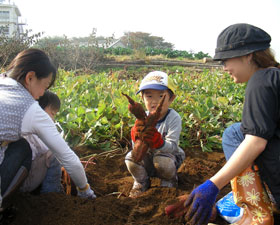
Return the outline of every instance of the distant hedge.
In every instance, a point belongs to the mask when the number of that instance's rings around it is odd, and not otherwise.
[[[210,57],[208,53],[204,53],[201,51],[197,53],[190,52],[186,51],[169,49],[161,49],[151,48],[147,47],[149,48],[141,49],[146,55],[147,56],[163,55],[166,56],[168,58],[178,58],[197,59],[202,59],[205,57]],[[118,48],[110,48],[104,49],[104,53],[106,54],[115,55],[131,55],[135,52],[132,49],[128,48],[116,47]]]

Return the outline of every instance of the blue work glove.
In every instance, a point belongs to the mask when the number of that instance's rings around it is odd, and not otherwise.
[[[207,224],[210,218],[213,206],[215,203],[216,198],[219,192],[219,190],[215,184],[212,181],[208,180],[193,190],[189,197],[188,198],[185,203],[185,207],[189,209],[188,210],[185,217],[186,222],[190,222],[188,224],[198,225],[202,225]]]
[[[85,188],[82,190],[78,188],[77,189],[77,196],[81,197],[82,198],[95,199],[96,197],[96,196],[93,190],[91,189],[89,184],[87,184],[86,188]]]

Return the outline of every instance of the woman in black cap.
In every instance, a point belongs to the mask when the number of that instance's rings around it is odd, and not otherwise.
[[[235,24],[224,29],[218,37],[214,60],[222,61],[224,66],[224,70],[230,74],[233,78],[235,83],[241,83],[248,82],[246,90],[242,119],[242,123],[234,124],[225,130],[222,141],[223,148],[227,162],[220,171],[204,183],[196,188],[192,192],[185,202],[186,220],[193,224],[207,224],[219,190],[221,189],[231,181],[235,201],[237,205],[244,208],[244,214],[240,220],[234,224],[262,224],[267,225],[274,224],[274,222],[271,202],[274,202],[276,207],[280,208],[280,67],[270,49],[270,44],[271,38],[266,32],[259,28],[248,24]],[[181,213],[175,210],[173,215]],[[269,199],[266,192],[270,193]],[[266,187],[266,190],[263,187],[263,183]]]

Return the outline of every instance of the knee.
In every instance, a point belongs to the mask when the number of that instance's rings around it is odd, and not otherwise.
[[[59,168],[57,169],[61,170],[61,165],[59,161],[57,159],[52,153],[49,157],[47,154],[46,159],[46,165],[49,169],[50,167],[54,168]]]
[[[175,176],[176,172],[176,167],[174,162],[173,159],[166,157],[154,157],[153,161],[155,169],[156,169],[157,173],[160,178],[167,179],[167,180],[171,179]]]
[[[143,167],[143,163],[141,162],[136,163],[133,158],[132,156],[132,152],[130,151],[125,157],[125,163],[129,171],[131,171],[132,169],[132,171],[140,167]]]
[[[135,179],[139,182],[141,182],[147,179],[147,173],[146,169],[142,166],[134,162],[129,160],[125,160],[126,165],[128,170],[130,173],[134,178]]]
[[[227,143],[227,142],[232,140],[233,138],[237,140],[238,139],[242,139],[243,134],[242,134],[240,129],[241,123],[235,123],[233,124],[224,130],[222,137],[222,141],[223,143]]]
[[[138,169],[138,168],[141,166],[136,163],[130,160],[127,160],[126,158],[125,163],[126,165],[128,170],[130,171],[134,171]]]
[[[223,142],[227,140],[227,139],[232,137],[233,133],[233,125],[232,125],[228,127],[224,130],[222,137],[222,140]]]

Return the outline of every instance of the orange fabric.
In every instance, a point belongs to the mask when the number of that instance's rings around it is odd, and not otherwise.
[[[244,213],[242,217],[238,222],[234,223],[236,225],[248,225],[246,224],[255,225],[273,225],[274,223],[273,213],[272,209],[272,205],[262,185],[260,177],[258,172],[255,167],[254,170],[250,167],[249,167],[236,177],[232,179],[231,184],[235,203],[240,207],[244,208]]]
[[[69,175],[65,169],[64,167],[61,168],[62,172],[62,185],[64,186],[66,194],[69,195],[71,195],[71,179]]]
[[[155,149],[159,148],[164,144],[164,140],[162,138],[161,133],[159,133],[155,127],[148,127],[142,132],[143,140],[148,144],[151,149]]]

